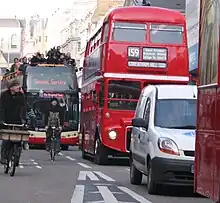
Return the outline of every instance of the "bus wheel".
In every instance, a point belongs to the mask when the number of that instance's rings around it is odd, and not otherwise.
[[[61,148],[63,151],[68,151],[69,147],[69,145],[62,145]]]
[[[106,165],[108,160],[107,148],[102,144],[99,138],[96,138],[95,144],[94,157],[94,162],[99,165]]]
[[[87,154],[84,150],[84,134],[83,132],[81,143],[81,144],[82,158],[85,159],[87,158]]]

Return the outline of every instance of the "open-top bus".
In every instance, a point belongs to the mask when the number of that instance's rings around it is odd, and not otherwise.
[[[40,64],[36,65],[26,65],[24,72],[22,71],[9,74],[3,77],[2,91],[6,90],[6,86],[5,82],[9,80],[16,78],[20,80],[27,99],[27,104],[29,123],[29,129],[31,133],[29,140],[29,145],[44,145],[46,136],[45,131],[45,125],[44,121],[45,117],[45,111],[49,108],[50,104],[50,100],[54,97],[58,99],[60,104],[65,110],[65,114],[64,125],[63,130],[61,136],[61,148],[66,151],[70,145],[76,145],[78,142],[79,109],[79,100],[78,87],[76,73],[74,68],[70,66],[62,64]]]
[[[220,0],[200,0],[200,11],[199,56],[199,81],[198,94],[197,117],[196,143],[195,162],[195,192],[210,198],[215,202],[220,203],[220,161],[219,157],[220,147],[220,127],[219,123],[220,115],[220,58],[219,42],[220,24],[219,18],[220,14]]]
[[[85,54],[81,92],[82,96],[81,124],[80,131],[82,134],[81,144],[82,156],[93,155],[96,163],[103,164],[107,163],[108,155],[117,156],[129,156],[131,131],[131,123],[139,96],[142,88],[150,84],[185,84],[189,83],[188,55],[185,18],[180,12],[163,8],[149,7],[124,7],[115,9],[108,13],[103,22],[102,26],[97,29],[88,42]]]

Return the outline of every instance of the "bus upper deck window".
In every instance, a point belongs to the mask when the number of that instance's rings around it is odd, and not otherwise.
[[[151,24],[150,27],[150,39],[151,43],[166,44],[183,44],[183,37],[184,37],[183,33],[184,29],[183,26],[177,25],[173,25],[155,24]]]
[[[113,35],[112,37],[114,41],[127,42],[137,42],[141,43],[142,42],[146,42],[146,24],[142,23],[136,23],[114,22],[113,31]]]

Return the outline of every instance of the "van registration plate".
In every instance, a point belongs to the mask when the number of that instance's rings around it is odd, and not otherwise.
[[[195,164],[191,165],[191,173],[195,174],[194,173],[194,165]]]

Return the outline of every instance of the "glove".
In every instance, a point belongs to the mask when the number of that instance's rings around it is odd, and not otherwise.
[[[25,119],[21,119],[22,124],[26,125],[25,124],[27,123]]]

